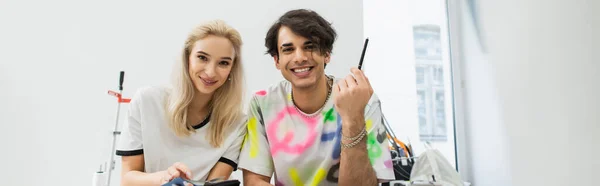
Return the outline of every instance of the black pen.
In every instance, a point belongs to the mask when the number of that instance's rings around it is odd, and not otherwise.
[[[364,58],[368,44],[369,40],[368,36],[365,40],[365,41],[362,52],[360,60],[358,67],[359,70],[361,70]]]

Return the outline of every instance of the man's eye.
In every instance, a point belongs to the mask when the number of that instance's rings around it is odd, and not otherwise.
[[[291,48],[286,48],[281,51],[285,52],[288,52],[292,50]]]

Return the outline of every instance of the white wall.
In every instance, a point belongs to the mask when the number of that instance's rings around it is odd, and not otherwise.
[[[526,1],[508,0],[506,1],[480,1],[480,17],[484,39],[488,53],[484,55],[475,48],[472,25],[463,26],[464,48],[462,65],[464,66],[468,128],[467,132],[474,185],[598,185],[597,177],[600,164],[598,145],[600,140],[597,136],[600,132],[600,82],[600,65],[594,55],[599,52],[598,44],[600,40],[596,33],[600,26],[600,14],[595,11],[600,5],[597,1],[588,0],[558,1]]]
[[[287,10],[294,8],[312,8],[331,21],[339,34],[327,72],[340,77],[348,73],[351,66],[356,66],[359,58],[363,39],[362,16],[362,0],[308,1],[280,1],[274,0],[252,1],[176,1],[163,2],[153,1],[99,1],[89,2],[70,0],[44,1],[39,0],[21,1],[0,1],[0,124],[2,150],[0,161],[2,166],[0,179],[4,185],[32,185],[36,184],[65,185],[90,184],[92,174],[108,156],[112,129],[115,122],[116,100],[105,93],[116,88],[120,69],[126,71],[124,96],[131,96],[138,87],[167,83],[173,62],[177,61],[185,37],[192,27],[203,21],[216,18],[223,19],[240,31],[244,40],[243,55],[247,74],[248,94],[282,79],[269,56],[264,54],[264,36],[271,23]],[[121,117],[128,108],[124,105]],[[344,4],[344,8],[339,8],[339,4]],[[118,170],[114,175],[118,178]]]
[[[452,45],[453,57],[454,76],[457,80],[454,88],[457,108],[456,113],[459,168],[462,177],[474,185],[489,186],[505,186],[510,185],[510,163],[507,143],[508,137],[504,127],[500,111],[500,99],[498,95],[492,63],[483,51],[479,43],[470,12],[465,1],[450,1],[451,33],[453,41]]]
[[[511,161],[511,172],[514,185],[598,185],[595,179],[600,173],[600,160],[597,156],[600,152],[598,148],[600,140],[597,136],[600,132],[600,82],[600,64],[596,56],[600,50],[598,46],[600,38],[597,34],[600,27],[600,13],[596,12],[600,5],[599,1],[585,0],[557,1],[524,1],[508,0],[506,1],[486,1],[481,3],[483,28],[488,43],[501,103],[500,108],[509,138],[508,142]],[[510,15],[504,12],[511,10]]]

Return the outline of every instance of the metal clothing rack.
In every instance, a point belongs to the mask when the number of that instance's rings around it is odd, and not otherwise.
[[[119,92],[117,92],[110,90],[109,89],[108,94],[117,98],[117,106],[116,117],[114,127],[112,134],[112,139],[110,155],[110,159],[107,166],[105,166],[107,174],[106,186],[109,186],[111,182],[111,174],[115,167],[115,159],[114,161],[115,154],[116,142],[117,136],[121,134],[121,133],[122,132],[118,131],[118,127],[120,111],[121,104],[125,104],[130,103],[131,99],[122,97],[123,88],[124,76],[124,71],[120,71],[119,85],[118,90],[119,88]]]
[[[400,176],[406,178],[410,178],[412,167],[417,157],[413,156],[413,150],[410,144],[405,145],[403,144],[404,149],[398,144],[396,136],[383,112],[381,112],[382,116],[382,122],[385,127],[386,131],[389,135],[387,139],[392,146],[393,150],[391,152],[397,156],[392,159],[392,163],[394,172]],[[381,101],[379,101],[380,107],[381,109]]]

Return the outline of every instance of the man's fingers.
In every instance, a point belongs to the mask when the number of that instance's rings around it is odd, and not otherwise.
[[[338,95],[338,94],[340,91],[340,87],[338,83],[334,83],[332,86],[332,89],[333,95]]]
[[[373,90],[369,80],[367,76],[363,73],[363,71],[353,67],[351,70],[358,85],[359,86],[368,88],[370,96],[371,95],[373,94]]]
[[[345,91],[348,87],[348,86],[345,80],[342,80],[338,82],[339,92],[341,92]]]
[[[366,76],[364,76],[365,81],[367,86],[369,87],[369,92],[371,96],[373,93],[374,92],[369,80],[370,79]]]
[[[365,85],[368,84],[368,80],[366,78],[365,74],[360,70],[355,67],[352,67],[351,70],[352,74],[353,74],[355,79],[359,86],[360,85],[365,84]]]
[[[348,88],[352,88],[357,86],[357,83],[355,79],[352,75],[348,75],[348,77],[347,75],[345,79],[347,86],[348,84]]]

